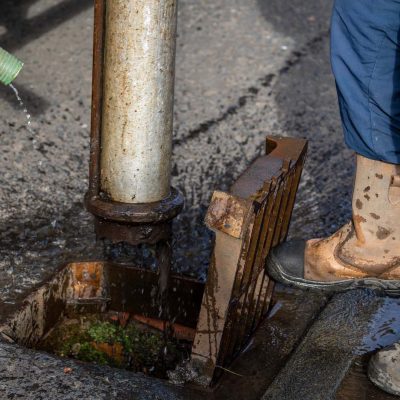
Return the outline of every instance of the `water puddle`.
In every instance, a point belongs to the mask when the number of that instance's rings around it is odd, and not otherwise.
[[[400,299],[385,298],[382,305],[373,317],[370,323],[368,334],[364,337],[361,345],[355,351],[355,355],[361,355],[372,352],[391,345],[400,340],[400,316],[399,312],[400,308]]]
[[[10,84],[9,87],[11,88],[15,95],[18,102],[26,117],[27,122],[26,124],[26,128],[30,134],[31,133],[33,135],[35,134],[32,128],[31,114],[30,114],[21,97],[20,97],[18,89],[12,84]]]

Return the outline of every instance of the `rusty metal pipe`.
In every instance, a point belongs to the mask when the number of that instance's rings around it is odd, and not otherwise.
[[[176,9],[176,0],[114,0],[106,3],[103,104],[103,120],[101,136],[101,188],[115,201],[126,203],[146,203],[159,201],[168,197],[170,192],[171,158],[172,141],[176,27],[177,20]]]
[[[171,266],[171,221],[181,211],[184,201],[180,193],[170,186],[172,142],[176,29],[177,19],[176,0],[95,0],[94,49],[91,146],[89,190],[85,198],[87,209],[95,215],[95,226],[97,238],[136,245],[144,243],[157,244],[157,257],[159,273],[159,303],[164,320],[168,318],[167,292]]]
[[[176,0],[112,0],[95,0],[94,49],[91,145],[89,188],[85,201],[88,210],[95,215],[97,238],[107,238],[115,242],[127,242],[134,245],[141,243],[154,244],[161,240],[169,240],[172,220],[182,209],[184,201],[180,192],[170,186],[170,162],[171,156],[176,23]]]

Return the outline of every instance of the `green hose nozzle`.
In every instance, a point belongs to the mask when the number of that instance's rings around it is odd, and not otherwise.
[[[0,47],[0,82],[6,85],[10,85],[14,80],[17,76],[21,70],[23,66],[23,62],[22,62],[14,56],[9,53]]]

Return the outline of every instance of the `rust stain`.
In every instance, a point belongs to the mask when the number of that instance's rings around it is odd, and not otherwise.
[[[251,203],[245,200],[240,199],[223,192],[215,191],[205,219],[206,225],[211,229],[218,230],[237,238],[241,237],[247,214],[248,214]]]
[[[193,341],[195,336],[196,330],[177,323],[172,323],[171,327],[174,337],[181,340]],[[166,322],[162,320],[151,318],[135,314],[137,315],[133,315],[133,319],[144,324],[161,331],[164,331]]]
[[[84,262],[82,263],[75,263],[71,264],[71,269],[73,276],[73,281],[72,285],[73,293],[74,298],[78,299],[83,298],[89,298],[100,297],[103,289],[103,270],[104,264],[100,262]]]
[[[110,344],[108,343],[102,343],[92,342],[91,344],[95,349],[105,353],[111,358],[122,364],[123,360],[124,360],[123,345],[119,343]]]

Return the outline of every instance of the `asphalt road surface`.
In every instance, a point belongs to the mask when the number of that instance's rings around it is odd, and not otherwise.
[[[173,184],[185,194],[186,208],[175,224],[175,269],[203,278],[207,269],[211,237],[201,222],[213,189],[226,189],[254,158],[262,152],[266,134],[306,137],[310,140],[310,149],[291,228],[291,236],[314,237],[333,232],[350,217],[353,154],[343,144],[334,83],[329,64],[329,22],[331,1],[317,0],[181,0],[179,7],[179,32],[177,52]],[[32,118],[33,134],[26,129],[26,118],[11,89],[0,87],[0,297],[3,305],[12,304],[30,291],[33,286],[52,274],[62,262],[79,254],[96,254],[99,250],[93,243],[93,229],[90,215],[83,209],[83,198],[88,182],[93,10],[90,0],[3,0],[0,18],[0,45],[19,56],[26,65],[16,84]],[[122,373],[86,373],[74,380],[63,375],[57,360],[0,344],[0,390],[12,399],[25,392],[25,398],[77,399],[114,398],[127,376]],[[135,398],[170,398],[153,396],[150,386]],[[135,394],[135,381],[128,388]]]

